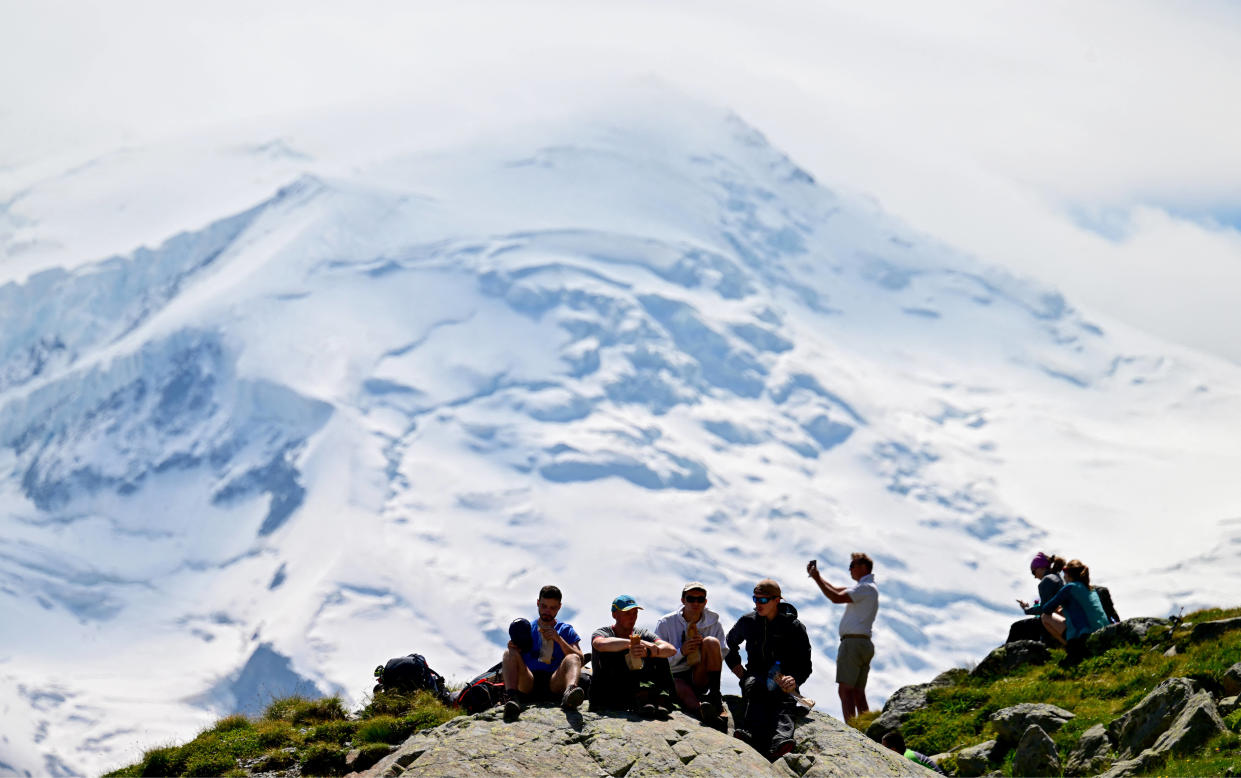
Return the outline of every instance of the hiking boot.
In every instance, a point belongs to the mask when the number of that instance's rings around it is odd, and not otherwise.
[[[700,703],[699,712],[700,721],[705,724],[713,724],[718,720],[720,712],[718,708],[712,703],[708,701]]]
[[[505,703],[503,717],[506,722],[511,722],[516,720],[520,715],[524,708],[521,702],[514,698],[510,698]]]
[[[769,760],[773,762],[777,760],[781,757],[793,751],[795,746],[794,740],[789,739],[775,741],[772,745],[769,756]]]
[[[734,730],[734,738],[739,740],[753,748],[753,738],[748,730],[738,728]]]
[[[578,685],[566,690],[563,696],[561,705],[564,710],[569,711],[576,710],[585,699],[586,695],[585,690]]]
[[[672,708],[657,703],[654,707],[655,711],[654,717],[659,720],[666,721],[671,718]]]
[[[654,719],[658,715],[656,706],[654,704],[647,703],[636,708],[634,712],[643,718],[650,719]]]

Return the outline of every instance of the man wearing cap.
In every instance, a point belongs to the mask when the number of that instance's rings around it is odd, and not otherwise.
[[[707,594],[705,585],[699,582],[689,582],[683,588],[681,598],[682,608],[663,616],[657,623],[655,634],[676,649],[670,663],[676,691],[683,706],[691,713],[698,713],[702,722],[716,725],[722,717],[728,716],[719,691],[723,656],[722,647],[725,637],[718,615],[707,608]]]
[[[796,608],[782,599],[780,585],[772,579],[762,579],[753,589],[755,610],[741,617],[727,634],[725,663],[739,679],[745,706],[744,720],[733,734],[773,760],[793,750],[794,718],[798,705],[792,696],[810,675],[812,669],[810,643],[804,625],[798,620]],[[743,667],[739,649],[743,642],[746,646],[748,661]]]
[[[590,695],[592,711],[599,709],[634,709],[642,715],[650,717],[666,717],[671,711],[665,703],[672,699],[672,682],[667,659],[676,653],[676,648],[647,629],[636,627],[638,611],[643,610],[631,595],[621,595],[612,600],[611,611],[614,623],[595,630],[592,636],[592,665],[594,669]]]
[[[857,715],[868,711],[865,689],[874,649],[871,637],[878,606],[878,591],[874,582],[872,561],[865,553],[852,553],[849,568],[850,576],[857,583],[851,588],[833,586],[823,578],[817,568],[817,561],[812,560],[807,566],[808,575],[815,581],[825,596],[834,603],[845,603],[846,607],[839,626],[841,642],[837,655],[837,669],[836,676],[843,717],[846,722]]]
[[[532,698],[559,698],[565,710],[575,710],[585,698],[585,690],[577,685],[584,659],[579,636],[571,625],[557,620],[563,596],[558,587],[549,585],[541,588],[537,601],[539,619],[533,624],[524,619],[516,619],[509,627],[510,641],[502,658],[502,670],[506,698],[504,716],[507,721],[515,720]]]

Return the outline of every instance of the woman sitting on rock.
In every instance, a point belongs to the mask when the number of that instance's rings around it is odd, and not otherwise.
[[[1062,557],[1056,556],[1049,557],[1040,551],[1031,562],[1031,574],[1039,580],[1038,588],[1039,598],[1033,607],[1023,600],[1016,601],[1027,615],[1041,615],[1042,625],[1060,646],[1065,644],[1066,621],[1063,616],[1055,612],[1056,608],[1041,609],[1040,602],[1043,606],[1054,597],[1064,585],[1060,572],[1064,569],[1066,562]]]
[[[1067,563],[1063,569],[1067,581],[1051,599],[1031,607],[1027,612],[1032,614],[1049,613],[1062,605],[1067,617],[1066,631],[1068,662],[1075,663],[1084,657],[1085,640],[1089,634],[1107,625],[1109,621],[1098,596],[1090,587],[1089,568],[1079,560],[1075,559]]]

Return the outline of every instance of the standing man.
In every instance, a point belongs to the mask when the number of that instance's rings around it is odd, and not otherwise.
[[[682,608],[659,618],[654,634],[677,649],[670,662],[676,692],[684,708],[692,713],[698,713],[702,722],[708,724],[717,724],[720,718],[728,716],[721,698],[720,685],[725,635],[717,613],[707,608],[707,592],[704,583],[692,582],[684,585],[681,597]]]
[[[837,587],[823,579],[817,568],[817,561],[808,562],[807,572],[828,599],[835,603],[846,603],[846,608],[839,625],[841,643],[838,651],[836,676],[844,721],[848,721],[857,715],[868,711],[865,689],[874,648],[871,638],[873,624],[878,608],[878,591],[874,582],[872,561],[865,553],[852,553],[849,568],[850,575],[856,583],[852,588]]]
[[[562,593],[557,586],[547,585],[540,590],[537,602],[539,619],[533,624],[524,619],[516,619],[509,627],[510,641],[501,661],[506,700],[503,718],[507,721],[515,720],[530,701],[542,699],[559,699],[564,710],[575,710],[585,698],[585,691],[577,685],[583,662],[580,638],[572,626],[556,619],[562,603]]]
[[[591,684],[591,710],[602,709],[630,710],[650,718],[666,718],[669,713],[673,687],[668,660],[677,650],[648,630],[636,626],[638,611],[643,609],[631,595],[620,595],[613,600],[610,608],[614,624],[596,629],[592,635],[592,658],[594,673]]]
[[[753,588],[754,611],[743,615],[726,635],[727,650],[724,662],[740,680],[745,709],[744,720],[734,732],[734,736],[750,745],[773,761],[793,750],[794,718],[798,705],[792,696],[811,674],[811,649],[805,626],[798,619],[796,610],[790,603],[782,602],[780,585],[772,579],[762,579]],[[746,644],[748,662],[743,668],[739,648],[742,643]]]

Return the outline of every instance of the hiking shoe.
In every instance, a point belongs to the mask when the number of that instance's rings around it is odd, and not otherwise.
[[[748,730],[738,728],[734,730],[734,738],[739,740],[753,748],[753,738]]]
[[[508,699],[504,705],[504,712],[503,717],[506,722],[511,722],[516,720],[525,707],[516,699]]]
[[[576,710],[585,699],[586,695],[585,690],[579,686],[575,686],[565,691],[563,696],[561,705],[563,709],[569,711]]]
[[[786,739],[774,742],[771,748],[769,756],[769,760],[773,762],[777,760],[781,757],[793,751],[795,746],[794,740]]]
[[[655,718],[665,721],[670,719],[672,711],[669,707],[658,704],[654,706],[655,713],[654,714]]]
[[[706,701],[700,704],[699,711],[700,721],[705,724],[711,724],[716,722],[719,716],[720,711],[713,703]]]
[[[648,703],[638,707],[635,712],[643,718],[652,719],[656,718],[657,714],[657,709],[655,705]]]

